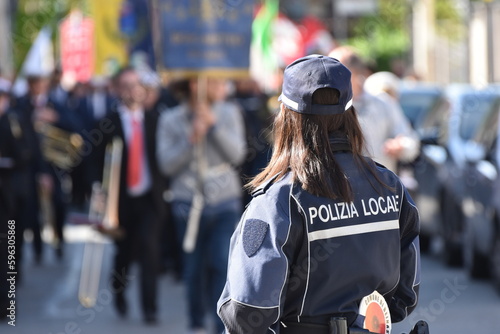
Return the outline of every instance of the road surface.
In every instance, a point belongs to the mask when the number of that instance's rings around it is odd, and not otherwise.
[[[45,250],[43,264],[35,266],[27,244],[23,281],[16,289],[16,326],[12,327],[5,323],[0,323],[0,333],[39,334],[130,334],[134,333],[149,334],[182,334],[187,333],[186,306],[184,298],[184,287],[168,275],[161,276],[159,290],[159,323],[155,326],[147,326],[143,323],[139,306],[139,297],[137,267],[132,270],[133,279],[127,291],[127,296],[129,303],[129,317],[124,320],[118,318],[113,307],[112,294],[108,284],[113,248],[111,244],[105,246],[104,265],[99,296],[96,306],[91,309],[85,309],[78,304],[77,295],[85,234],[77,228],[72,228],[68,233],[71,242],[67,245],[63,262],[58,262],[48,244]],[[422,258],[422,281],[419,305],[413,314],[403,323],[393,325],[392,334],[408,333],[411,324],[420,319],[426,320],[430,325],[432,334],[500,334],[500,298],[488,281],[471,281],[461,268],[445,268],[441,262],[430,256]]]

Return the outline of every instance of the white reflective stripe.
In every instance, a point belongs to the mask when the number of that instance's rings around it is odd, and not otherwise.
[[[345,110],[347,110],[352,106],[353,102],[352,98],[350,101],[349,100],[345,107]]]
[[[334,228],[312,232],[308,232],[309,240],[310,241],[333,238],[345,236],[361,234],[388,230],[399,229],[399,220],[391,220],[389,221],[385,221],[372,223],[368,223]]]
[[[298,102],[296,102],[292,100],[287,97],[282,93],[281,95],[281,99],[285,104],[293,109],[298,110]]]
[[[308,232],[308,247],[307,252],[308,262],[307,277],[302,304],[301,308],[300,313],[297,317],[297,322],[301,323],[300,322],[300,317],[303,314],[307,295],[309,286],[311,261],[310,256],[311,252],[310,251],[310,245],[309,234],[310,236],[309,227],[309,223],[306,222],[306,228]],[[306,218],[307,216],[304,209],[298,200],[295,196],[291,195],[294,199],[296,203],[299,207]]]

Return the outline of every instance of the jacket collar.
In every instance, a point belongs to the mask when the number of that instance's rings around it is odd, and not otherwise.
[[[351,146],[346,134],[338,132],[335,132],[330,134],[329,138],[331,147],[333,151],[333,152],[344,151],[351,151]]]

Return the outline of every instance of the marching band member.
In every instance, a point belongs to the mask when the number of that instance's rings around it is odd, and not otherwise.
[[[116,107],[116,98],[109,93],[109,83],[107,78],[99,76],[94,76],[88,84],[88,93],[82,98],[77,101],[74,111],[80,122],[81,126],[79,131],[87,147],[94,147],[96,138],[94,138],[96,131],[100,131],[94,127],[99,121],[108,116],[111,111]],[[90,197],[92,181],[101,177],[94,174],[99,172],[97,168],[93,168],[92,153],[82,155],[81,163],[72,170],[72,203],[81,208],[84,206],[86,200]]]
[[[119,228],[124,232],[124,236],[115,240],[116,249],[112,279],[115,296],[115,307],[120,316],[125,317],[128,311],[128,307],[125,296],[125,289],[130,282],[128,276],[130,266],[134,259],[138,261],[140,268],[140,278],[141,304],[144,320],[148,324],[155,324],[157,320],[157,279],[159,260],[159,234],[160,224],[158,216],[163,204],[162,194],[164,190],[161,176],[158,171],[155,152],[156,148],[156,129],[157,117],[156,113],[145,112],[143,104],[145,92],[137,72],[131,68],[124,68],[115,77],[114,82],[119,100],[116,110],[112,111],[105,119],[101,120],[101,126],[103,138],[102,142],[97,148],[97,163],[102,167],[105,147],[117,136],[123,140],[124,146],[121,164],[118,208]]]
[[[9,226],[8,222],[14,218],[13,203],[10,194],[12,190],[11,177],[11,173],[13,169],[13,159],[16,149],[12,135],[11,130],[6,118],[2,117],[8,109],[10,102],[10,82],[0,77],[0,323],[8,314],[9,301],[8,296],[9,285],[7,273],[10,271],[8,265],[8,234]]]
[[[19,250],[19,258],[21,253],[23,238],[21,237],[24,229],[32,229],[34,237],[35,259],[38,264],[42,258],[42,242],[40,232],[40,225],[39,214],[41,208],[39,202],[40,193],[46,194],[49,205],[53,206],[55,235],[58,241],[56,248],[56,255],[61,259],[64,239],[63,234],[63,227],[66,215],[66,206],[61,183],[64,172],[54,166],[43,154],[42,148],[41,135],[36,129],[38,123],[47,124],[70,131],[76,130],[77,125],[66,108],[49,98],[49,79],[48,74],[40,72],[27,73],[28,91],[26,95],[20,97],[13,102],[11,108],[5,116],[15,141],[19,147],[18,159],[12,175],[13,181],[16,185],[11,195],[15,199],[16,219],[19,223],[16,232],[20,233],[17,239]]]

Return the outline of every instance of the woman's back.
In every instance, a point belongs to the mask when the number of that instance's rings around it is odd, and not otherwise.
[[[311,317],[341,313],[353,320],[358,312],[360,299],[376,290],[383,295],[388,294],[387,299],[389,304],[399,279],[400,267],[400,231],[404,231],[412,240],[418,233],[418,222],[416,209],[406,196],[399,180],[392,172],[382,167],[377,167],[377,172],[389,187],[382,187],[377,191],[371,185],[377,181],[369,172],[357,166],[350,153],[340,152],[334,154],[350,182],[355,198],[350,203],[312,195],[296,185],[291,189],[292,208],[296,205],[302,219],[291,219],[292,228],[302,229],[302,240],[290,241],[290,248],[300,246],[293,261],[295,266],[291,271],[289,281],[296,281],[297,289],[288,289],[284,314],[284,319],[300,316]],[[413,219],[406,219],[411,215]],[[400,220],[401,215],[405,216]]]
[[[419,281],[418,212],[412,200],[395,174],[361,155],[365,143],[352,103],[349,71],[335,59],[316,55],[311,55],[297,60],[285,69],[281,109],[275,120],[275,139],[273,155],[269,164],[250,184],[254,197],[243,216],[232,238],[227,283],[218,304],[218,312],[229,333],[282,333],[291,334],[314,333],[332,333],[329,322],[332,317],[345,317],[350,327],[362,327],[364,321],[359,308],[362,298],[377,290],[386,299],[393,322],[401,321],[413,310],[417,303]]]

